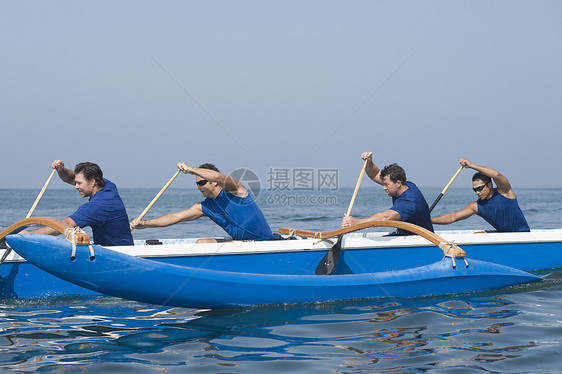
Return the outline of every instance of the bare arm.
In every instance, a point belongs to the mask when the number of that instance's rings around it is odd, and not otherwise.
[[[24,230],[23,230],[19,233],[24,234],[39,234],[52,235],[56,236],[61,234],[59,231],[54,229],[50,227],[43,227],[38,229],[30,231]],[[69,217],[67,217],[62,220],[51,218],[52,219],[58,222],[67,228],[71,228],[77,226],[73,220]]]
[[[373,163],[372,158],[372,152],[364,152],[361,156],[362,160],[367,160],[367,164],[365,170],[370,179],[377,183],[382,185],[382,181],[380,177],[380,168],[378,168],[378,166]]]
[[[142,229],[152,227],[166,227],[180,222],[191,221],[199,218],[205,215],[202,210],[201,203],[197,203],[188,209],[180,212],[167,214],[163,216],[157,218],[146,220],[140,220],[136,219],[131,222],[130,225],[131,230],[136,229]]]
[[[507,178],[499,172],[494,169],[485,166],[473,164],[467,159],[463,158],[459,159],[459,163],[466,168],[470,168],[487,176],[493,179],[497,187],[499,193],[506,197],[513,199],[516,197],[509,182]]]
[[[448,224],[456,222],[460,220],[463,220],[468,218],[474,214],[477,214],[477,202],[472,202],[461,210],[456,212],[450,213],[445,214],[437,217],[432,217],[432,224]]]
[[[211,182],[215,182],[232,194],[239,197],[244,197],[248,195],[248,191],[247,190],[238,179],[228,176],[216,171],[202,168],[198,168],[192,167],[188,165],[184,162],[178,164],[178,168],[184,172],[198,176],[203,179],[207,180]]]
[[[382,212],[376,213],[369,217],[360,219],[350,216],[344,216],[342,222],[341,227],[346,227],[351,226],[357,224],[375,221],[380,220],[390,220],[401,221],[401,217],[399,213],[391,209],[389,209]]]
[[[65,168],[64,162],[61,160],[54,160],[52,163],[52,168],[57,170],[57,172],[61,180],[72,185],[76,184],[75,183],[75,176],[74,171]]]

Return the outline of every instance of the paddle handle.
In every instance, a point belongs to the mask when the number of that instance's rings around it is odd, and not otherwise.
[[[431,206],[429,210],[429,212],[431,212],[440,200],[451,185],[453,182],[457,177],[459,175],[463,168],[463,166],[460,166],[456,173],[454,175],[436,199]]]
[[[164,192],[171,184],[174,180],[179,174],[181,170],[179,168],[175,173],[154,198],[151,202],[138,217],[137,219],[140,220],[144,217],[151,208],[161,196]]]
[[[43,195],[46,189],[54,175],[56,169],[53,169],[39,193],[32,206],[25,217],[26,219],[30,218]],[[5,251],[3,255],[0,259],[0,266],[2,265],[9,254],[11,253],[12,249],[10,246]],[[0,239],[2,239],[12,231],[4,230],[0,235]]]
[[[35,209],[43,195],[46,189],[54,175],[56,169],[53,169],[47,180],[39,193],[32,206],[27,214],[25,218],[29,218],[33,213]]]
[[[359,188],[362,180],[363,175],[365,171],[367,160],[364,160],[364,162],[357,183],[347,211],[346,216],[350,216],[353,205]]]

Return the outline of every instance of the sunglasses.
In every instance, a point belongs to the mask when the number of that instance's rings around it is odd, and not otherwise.
[[[199,186],[203,186],[208,183],[208,180],[207,180],[201,179],[203,180],[196,181],[196,184]]]
[[[486,184],[476,187],[473,188],[474,192],[480,192],[485,188],[487,184]]]

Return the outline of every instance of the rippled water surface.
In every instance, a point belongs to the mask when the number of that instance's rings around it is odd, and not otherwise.
[[[562,368],[562,273],[552,268],[539,274],[545,277],[542,282],[520,286],[491,293],[452,295],[436,298],[371,300],[349,303],[302,304],[219,310],[205,310],[161,307],[106,297],[64,297],[35,300],[0,300],[0,372],[54,371],[61,373],[103,372],[168,373],[184,372],[237,373],[334,372],[338,373],[469,372],[516,372],[520,373],[557,372]],[[283,227],[328,230],[337,228],[351,191],[338,191],[336,204],[319,207],[268,204],[262,195],[260,203],[274,230]],[[562,190],[518,190],[521,205],[532,228],[561,228]],[[0,190],[1,211],[0,226],[6,226],[24,217],[37,192],[22,190]],[[48,191],[34,215],[64,217],[83,202],[70,191]],[[159,231],[143,230],[135,234],[136,238],[224,235],[210,221],[200,220]],[[199,197],[191,191],[171,189],[150,212],[156,216],[191,205]],[[363,216],[389,206],[389,200],[378,190],[369,191],[358,197],[354,214]],[[158,190],[121,190],[131,217],[138,215]],[[464,207],[474,197],[470,190],[451,190],[435,209],[437,214]],[[448,228],[489,228],[477,216]],[[437,196],[439,189],[422,190],[429,196]]]

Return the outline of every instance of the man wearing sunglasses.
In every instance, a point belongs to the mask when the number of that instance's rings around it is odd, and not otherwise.
[[[130,224],[131,229],[141,229],[149,227],[166,227],[181,222],[194,220],[204,216],[207,216],[226,231],[234,240],[266,240],[275,238],[261,211],[252,196],[238,179],[223,174],[212,164],[207,163],[195,168],[183,162],[176,165],[183,173],[195,175],[197,187],[206,200],[195,204],[188,209],[180,212],[168,214],[157,218],[146,220],[133,220]],[[215,238],[201,239],[197,243],[208,242],[216,242]]]
[[[470,203],[462,210],[432,218],[433,224],[448,224],[465,219],[475,214],[479,215],[491,225],[499,232],[526,232],[531,230],[519,206],[515,195],[507,178],[497,171],[488,167],[472,164],[466,159],[462,158],[458,161],[463,167],[473,169],[477,171],[472,178],[473,191],[478,195],[478,200]],[[493,187],[492,179],[497,187]]]

